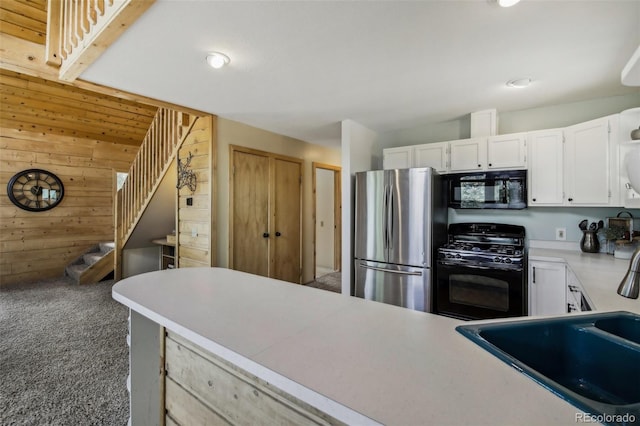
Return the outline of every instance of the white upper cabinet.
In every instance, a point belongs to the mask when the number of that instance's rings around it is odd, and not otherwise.
[[[610,205],[611,195],[611,151],[609,134],[611,129],[609,116],[565,128],[565,199],[567,205],[584,206]]]
[[[414,146],[413,159],[413,167],[431,167],[440,173],[446,173],[448,169],[448,156],[449,142],[441,142],[439,143],[433,143],[418,145]]]
[[[494,170],[525,169],[527,156],[526,147],[526,135],[522,133],[494,136],[453,141],[449,142],[450,146],[450,172],[462,172]]]
[[[449,141],[450,151],[450,172],[480,171],[484,170],[487,161],[487,142],[486,138],[476,138],[453,141]]]
[[[511,134],[487,137],[487,169],[523,169],[527,168],[527,159],[526,136],[524,133]]]
[[[619,169],[619,182],[618,186],[620,191],[620,200],[622,205],[626,208],[640,208],[640,192],[633,189],[630,184],[627,169],[626,157],[629,152],[635,149],[640,149],[640,140],[632,140],[630,135],[632,130],[637,129],[640,124],[640,108],[633,108],[620,113],[619,121],[619,155],[618,159]]]
[[[554,206],[563,205],[563,175],[564,171],[563,148],[563,133],[561,129],[554,129],[527,133],[528,144],[528,190],[529,194],[528,203],[532,206]]]
[[[406,146],[408,147],[389,148],[383,150],[383,169],[400,169],[413,167],[413,146]]]

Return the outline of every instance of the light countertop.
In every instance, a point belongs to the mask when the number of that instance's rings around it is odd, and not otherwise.
[[[113,297],[128,307],[291,394],[349,424],[424,425],[428,424],[451,425],[575,424],[577,409],[495,357],[454,330],[461,321],[275,280],[221,268],[185,268],[147,273],[122,280],[113,287]],[[601,303],[599,296],[590,294],[596,304]]]
[[[530,248],[528,254],[530,260],[565,262],[574,273],[582,285],[588,297],[593,304],[592,309],[599,311],[605,311],[622,310],[640,313],[640,299],[631,299],[623,297],[617,294],[617,289],[629,266],[629,259],[617,259],[612,255],[601,253],[585,253],[578,251],[535,248]]]

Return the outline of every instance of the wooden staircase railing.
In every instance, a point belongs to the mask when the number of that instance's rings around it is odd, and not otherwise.
[[[144,211],[151,200],[165,174],[176,156],[181,145],[193,126],[196,117],[180,112],[166,108],[159,108],[151,124],[136,156],[130,168],[127,178],[122,187],[117,193],[115,203],[115,279],[121,279],[120,261],[122,249],[133,232]]]
[[[73,81],[114,41],[156,1],[154,0],[48,0],[47,19],[46,61],[49,65],[60,67],[59,80]]]

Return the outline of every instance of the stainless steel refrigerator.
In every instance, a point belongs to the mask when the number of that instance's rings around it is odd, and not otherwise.
[[[432,313],[432,285],[438,247],[446,242],[447,230],[447,218],[446,197],[440,176],[431,168],[414,168],[410,169],[381,170],[356,173],[355,192],[355,283],[354,296]]]

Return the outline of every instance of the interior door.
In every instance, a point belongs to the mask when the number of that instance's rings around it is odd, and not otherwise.
[[[269,276],[269,157],[253,153],[238,151],[233,151],[232,168],[233,175],[231,193],[233,206],[232,211],[232,260],[231,267],[237,270],[259,275]]]
[[[273,226],[271,230],[273,234],[273,252],[271,258],[271,277],[286,281],[299,283],[301,279],[301,163],[279,158],[273,158],[273,203],[272,210]]]

